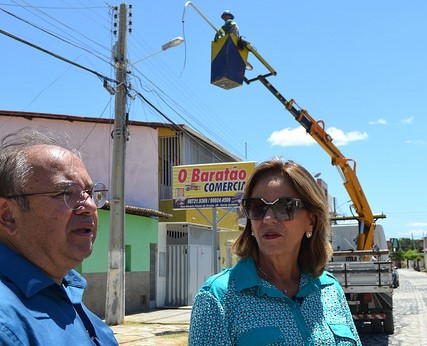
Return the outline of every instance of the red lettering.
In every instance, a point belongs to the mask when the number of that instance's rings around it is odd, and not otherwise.
[[[199,176],[200,174],[200,169],[196,168],[194,168],[192,172],[192,177],[191,181],[194,182],[198,182],[200,178]]]
[[[179,183],[184,183],[186,181],[187,177],[187,170],[185,169],[181,169],[178,173],[178,178],[177,176]]]

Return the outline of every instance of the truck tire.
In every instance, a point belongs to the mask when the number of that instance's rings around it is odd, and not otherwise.
[[[394,334],[394,329],[393,312],[391,311],[387,312],[386,313],[386,318],[384,321],[384,332],[387,334]]]
[[[371,323],[371,333],[382,333],[383,329],[383,328],[381,324],[381,320],[372,320]]]

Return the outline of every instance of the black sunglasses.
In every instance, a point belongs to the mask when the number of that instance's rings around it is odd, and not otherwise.
[[[276,219],[280,221],[286,221],[294,219],[296,213],[299,209],[303,208],[303,204],[301,200],[297,198],[285,197],[280,198],[272,202],[268,202],[263,198],[248,198],[242,199],[242,204],[244,212],[248,219],[253,220],[262,220],[265,216],[267,210],[271,208]]]

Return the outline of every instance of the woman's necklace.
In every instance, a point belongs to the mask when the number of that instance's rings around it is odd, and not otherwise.
[[[272,284],[278,288],[279,288],[279,290],[286,294],[288,294],[288,289],[287,289],[283,287],[282,289],[282,285],[279,285],[276,281],[275,283],[259,265],[258,268],[260,272],[266,281],[270,282]]]

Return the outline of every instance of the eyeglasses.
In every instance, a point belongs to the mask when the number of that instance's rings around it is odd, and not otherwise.
[[[46,192],[30,193],[15,195],[10,195],[5,198],[13,198],[30,196],[43,195],[53,195],[52,197],[63,195],[64,201],[66,207],[72,210],[77,210],[81,205],[90,196],[94,202],[97,208],[101,208],[105,204],[108,191],[103,183],[94,183],[91,187],[87,189],[83,189],[80,185],[73,183],[67,185],[63,190],[58,191]]]
[[[303,207],[302,201],[297,198],[283,197],[279,198],[272,202],[268,202],[263,198],[248,198],[242,199],[242,204],[244,212],[248,219],[253,220],[262,220],[267,212],[267,210],[271,208],[276,219],[280,221],[284,221],[293,220],[297,211]]]

